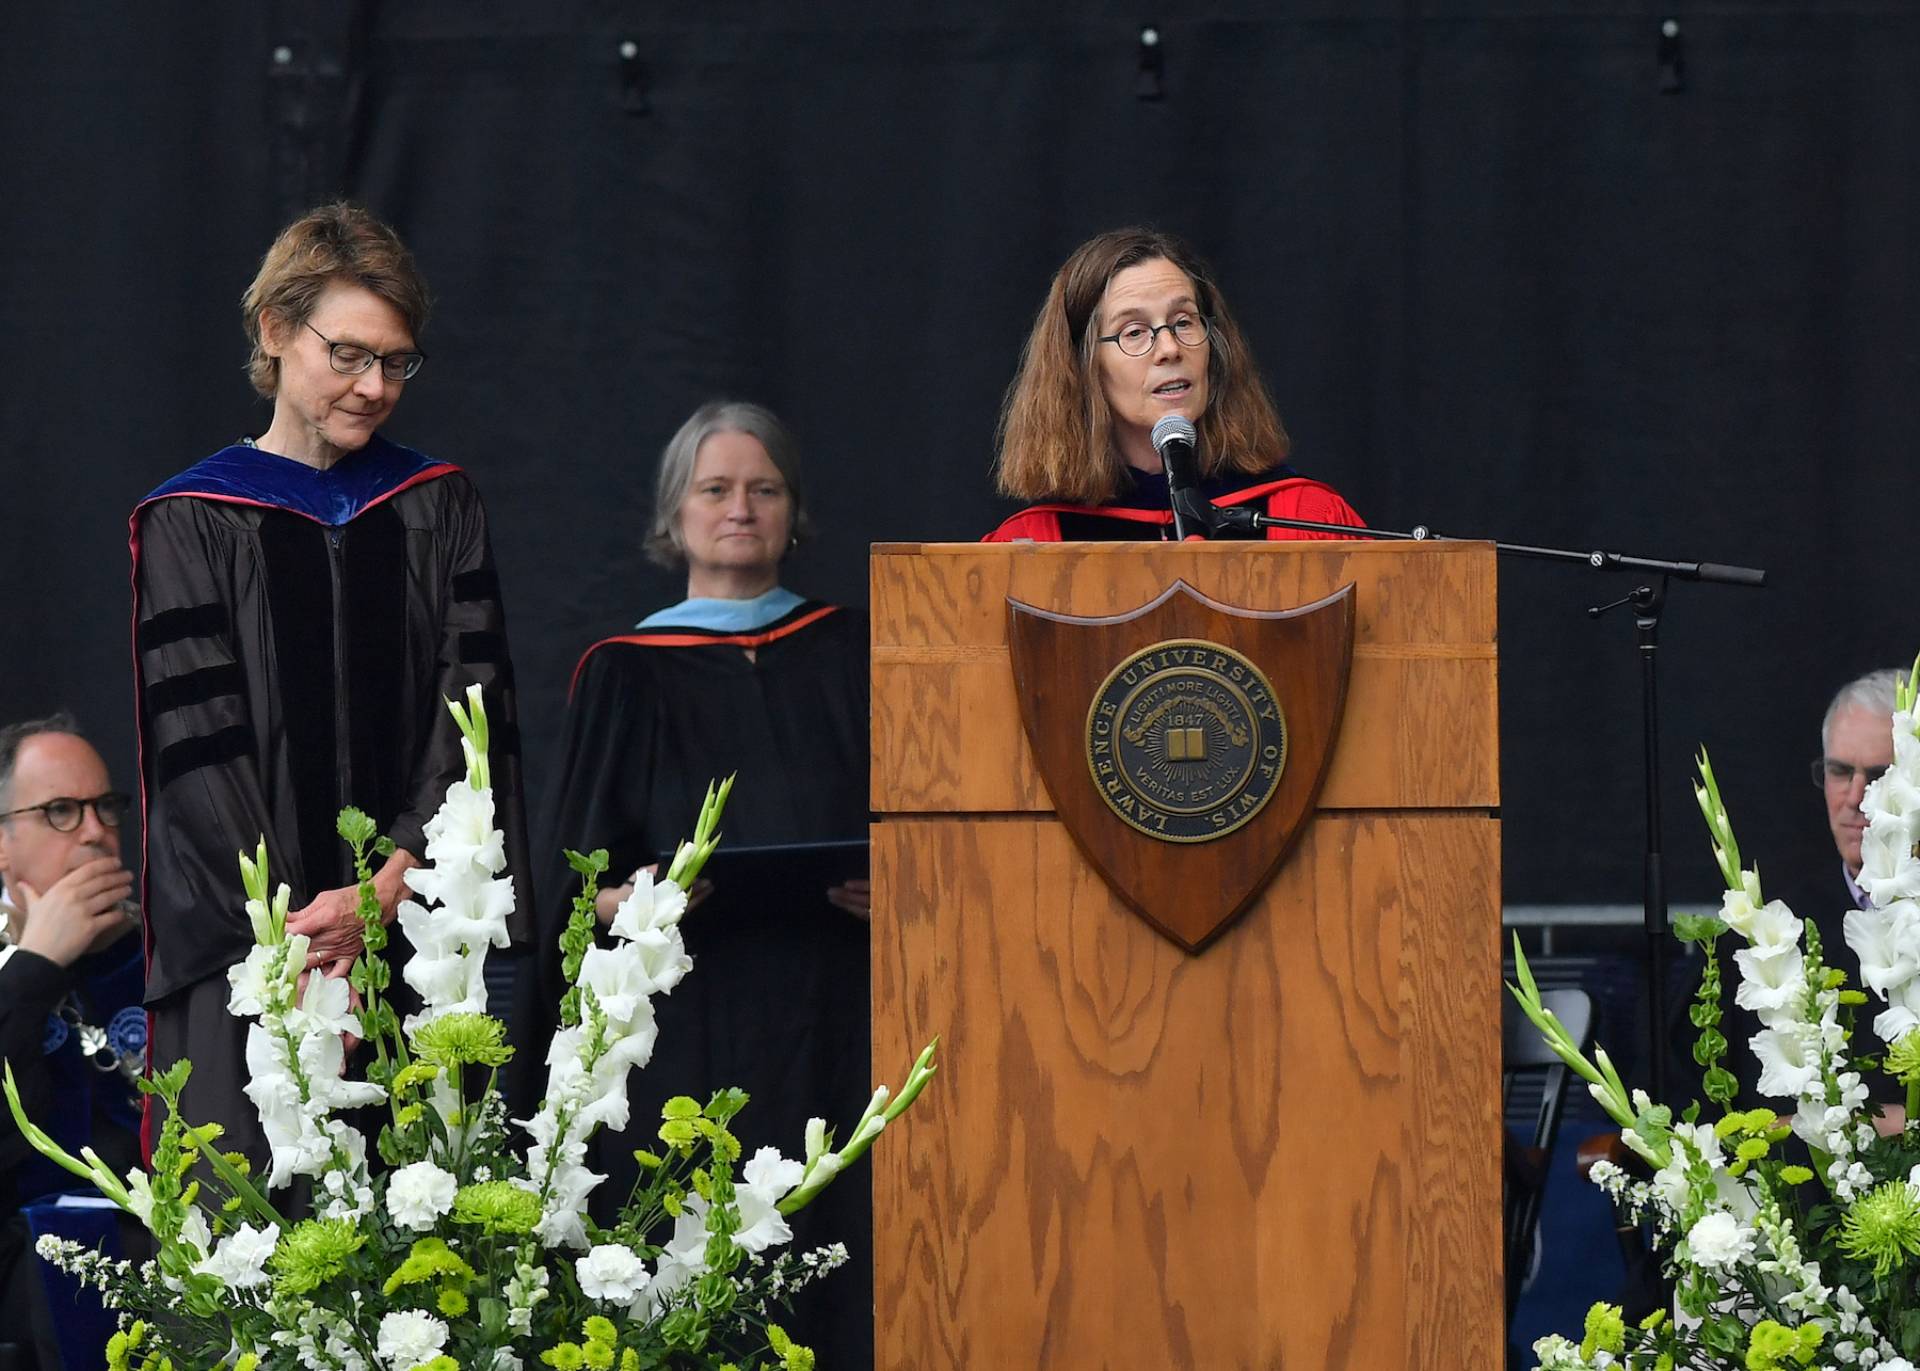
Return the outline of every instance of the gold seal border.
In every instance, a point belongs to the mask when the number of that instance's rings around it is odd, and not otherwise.
[[[1290,757],[1290,731],[1283,702],[1265,673],[1251,659],[1226,645],[1208,640],[1183,638],[1164,640],[1143,647],[1119,662],[1107,675],[1090,699],[1083,736],[1088,778],[1101,802],[1122,822],[1157,841],[1188,844],[1210,842],[1228,836],[1252,821],[1277,791]],[[1117,807],[1100,783],[1094,756],[1094,727],[1100,703],[1115,682],[1127,669],[1146,657],[1169,648],[1202,648],[1225,656],[1244,667],[1265,690],[1279,717],[1280,760],[1272,783],[1249,810],[1217,830],[1190,836],[1164,832],[1140,823]],[[1257,712],[1250,717],[1255,731],[1255,749],[1259,746],[1261,726]],[[1133,781],[1119,766],[1117,746],[1115,769],[1132,790]]]

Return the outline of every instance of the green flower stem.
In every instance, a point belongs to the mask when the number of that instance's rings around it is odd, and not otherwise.
[[[1517,985],[1509,984],[1508,989],[1553,1052],[1577,1074],[1595,1088],[1590,1092],[1603,1109],[1624,1129],[1630,1129],[1637,1120],[1630,1094],[1604,1050],[1596,1050],[1597,1063],[1589,1061],[1579,1050],[1578,1045],[1553,1013],[1545,1007],[1516,932],[1514,939]],[[1658,1168],[1668,1161],[1643,1142],[1635,1146],[1643,1157]]]
[[[683,890],[689,890],[717,846],[721,836],[718,825],[738,773],[728,777],[717,786],[710,782],[697,820],[693,840],[680,844],[664,878],[679,884]]]
[[[934,1060],[939,1043],[937,1035],[921,1052],[898,1094],[890,1097],[884,1087],[878,1089],[854,1129],[847,1147],[835,1156],[835,1165],[815,1168],[777,1207],[781,1214],[790,1215],[805,1207],[843,1170],[864,1155],[881,1132],[910,1107],[938,1070]]]
[[[124,1210],[132,1212],[131,1198],[125,1187],[102,1162],[91,1165],[69,1154],[47,1134],[28,1119],[21,1104],[11,1062],[4,1063],[3,1089],[10,1112],[23,1138],[44,1157],[93,1185],[107,1198]]]
[[[489,727],[484,707],[481,686],[474,684],[467,688],[465,709],[457,701],[447,700],[446,704],[463,736],[463,748],[468,766],[468,782],[476,790],[490,789],[490,769],[488,761]]]

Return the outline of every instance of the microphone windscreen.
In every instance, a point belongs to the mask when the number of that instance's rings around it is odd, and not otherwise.
[[[1167,414],[1157,421],[1151,432],[1151,441],[1157,452],[1163,453],[1167,444],[1172,441],[1184,442],[1190,447],[1197,446],[1197,430],[1191,420],[1179,414]]]

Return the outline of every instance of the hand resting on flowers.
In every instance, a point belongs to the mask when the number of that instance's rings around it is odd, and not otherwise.
[[[327,977],[344,977],[362,948],[362,928],[358,910],[359,890],[352,886],[320,892],[309,905],[288,915],[287,932],[309,938],[308,968],[322,967]],[[403,889],[403,872],[419,864],[419,859],[404,849],[397,849],[373,877],[374,890],[380,905],[383,922],[391,922]]]

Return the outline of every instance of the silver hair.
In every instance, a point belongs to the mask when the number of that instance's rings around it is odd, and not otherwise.
[[[1859,708],[1878,716],[1891,726],[1891,717],[1896,707],[1896,686],[1907,674],[1895,667],[1873,671],[1859,677],[1840,688],[1833,698],[1822,721],[1821,738],[1823,753],[1829,744],[1833,723],[1844,708]]]
[[[70,712],[62,710],[46,717],[19,722],[0,729],[0,809],[11,808],[12,786],[20,752],[25,743],[37,736],[48,734],[64,734],[81,737],[79,726]]]
[[[644,548],[650,560],[673,570],[686,566],[685,548],[679,530],[679,511],[693,484],[698,451],[706,439],[718,433],[739,432],[757,439],[786,483],[791,503],[790,533],[794,547],[811,536],[812,528],[800,484],[797,448],[789,432],[777,417],[765,407],[746,401],[724,400],[705,403],[685,421],[663,449],[658,470],[653,513]]]

